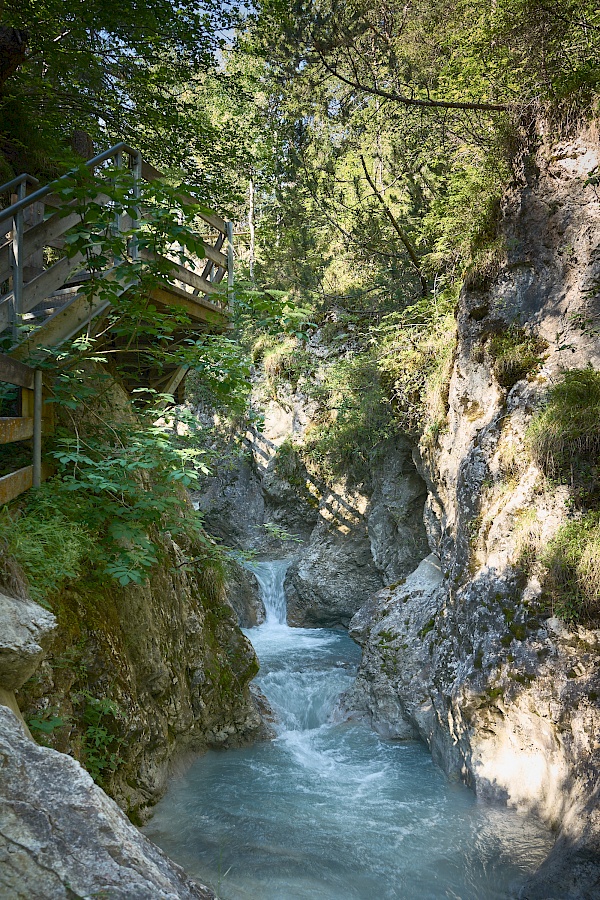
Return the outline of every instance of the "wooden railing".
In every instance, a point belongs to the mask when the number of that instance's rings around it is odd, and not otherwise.
[[[22,326],[31,310],[49,298],[85,268],[85,260],[81,254],[61,258],[49,266],[44,266],[43,255],[45,249],[63,250],[65,234],[80,220],[74,201],[68,202],[60,198],[57,191],[68,175],[32,192],[28,190],[28,185],[36,185],[37,181],[28,175],[22,175],[0,187],[0,195],[9,194],[12,202],[6,209],[0,211],[0,234],[5,233],[5,241],[0,246],[0,286],[4,284],[6,289],[0,292],[0,333],[10,327],[13,344],[18,342]],[[170,260],[169,283],[174,290],[173,306],[178,295],[188,313],[202,319],[201,308],[222,312],[226,311],[227,297],[219,286],[224,276],[228,274],[228,289],[233,286],[233,226],[216,214],[199,211],[198,216],[218,234],[214,243],[202,240],[206,259],[193,261],[193,267],[182,266],[175,260]],[[86,166],[93,170],[108,162],[120,168],[127,160],[132,172],[133,202],[140,195],[140,181],[152,182],[163,178],[162,174],[143,160],[140,153],[123,142],[87,161]],[[72,297],[72,314],[62,316],[62,327],[55,328],[43,343],[56,345],[71,337],[94,317],[105,311],[107,304],[90,305],[86,299],[87,310]],[[117,217],[117,227],[124,229],[143,221],[143,210],[135,206],[135,217],[126,221],[127,217]],[[95,202],[109,202],[109,198],[103,194],[99,180]],[[133,259],[139,258],[135,237],[130,243],[130,254]],[[182,195],[182,201],[198,205],[193,198]],[[148,253],[140,254],[147,258],[152,258]],[[47,207],[54,211],[47,215]],[[226,242],[226,253],[221,252]],[[124,285],[124,291],[132,285]]]
[[[32,368],[21,363],[4,354],[0,354],[0,382],[20,387],[20,416],[0,417],[0,444],[4,445],[20,442],[33,438],[32,464],[21,468],[0,478],[0,505],[8,502],[33,486],[38,487],[46,474],[42,462],[42,431],[51,429],[51,422],[44,429],[43,408],[43,383],[41,370]]]
[[[0,417],[0,445],[33,439],[33,463],[0,477],[0,504],[10,501],[31,487],[39,486],[45,473],[42,463],[42,371],[23,364],[20,359],[34,358],[41,347],[57,347],[75,335],[108,310],[110,303],[103,295],[91,296],[77,287],[86,276],[84,255],[63,256],[49,265],[44,262],[44,251],[63,251],[68,231],[81,221],[76,200],[65,200],[60,188],[73,173],[40,188],[36,179],[25,173],[0,187],[0,196],[8,197],[9,205],[0,211],[0,338],[11,345],[8,356],[0,354],[0,381],[21,388],[19,415]],[[139,247],[135,229],[144,221],[144,210],[141,205],[141,181],[155,182],[164,176],[141,158],[141,154],[124,143],[120,143],[85,163],[92,172],[108,164],[118,168],[128,166],[132,175],[130,215],[115,215],[115,228],[131,235],[127,252],[131,260],[144,259],[163,261],[166,275],[148,294],[151,299],[165,306],[183,308],[193,322],[213,328],[226,327],[230,316],[230,301],[233,282],[233,226],[215,213],[198,209],[196,213],[217,237],[197,236],[204,250],[204,258],[186,256],[186,265],[180,265],[177,247],[160,258]],[[181,385],[187,369],[182,365],[163,377],[160,390],[173,394]],[[104,205],[112,201],[103,191],[101,171],[90,188],[90,200]],[[124,294],[137,284],[130,279],[115,287],[113,294]],[[116,259],[101,274],[108,279],[117,279]],[[179,198],[183,204],[198,205],[194,198],[181,193]],[[40,308],[47,300],[48,316],[40,323]],[[219,287],[227,274],[227,291]],[[39,316],[36,324],[32,312],[37,306]]]

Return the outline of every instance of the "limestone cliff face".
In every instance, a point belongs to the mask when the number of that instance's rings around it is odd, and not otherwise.
[[[361,671],[346,706],[367,715],[381,732],[395,737],[418,736],[427,741],[440,765],[473,786],[478,793],[536,813],[560,831],[555,851],[522,891],[525,898],[590,898],[600,896],[600,678],[598,667],[600,632],[579,627],[569,628],[551,615],[535,576],[525,580],[518,564],[524,541],[534,538],[540,547],[554,535],[567,516],[567,490],[547,484],[525,451],[525,431],[545,392],[565,368],[600,367],[600,352],[594,330],[580,326],[598,316],[600,202],[595,187],[585,182],[600,161],[597,133],[591,129],[556,146],[543,139],[538,150],[524,160],[521,182],[507,195],[502,224],[507,256],[496,274],[463,289],[457,315],[458,343],[449,392],[447,423],[434,446],[422,447],[415,461],[429,488],[425,519],[433,554],[404,584],[378,592],[351,622],[351,631],[365,648]],[[544,345],[543,365],[510,385],[502,377],[492,351],[492,336],[513,327],[522,329]]]

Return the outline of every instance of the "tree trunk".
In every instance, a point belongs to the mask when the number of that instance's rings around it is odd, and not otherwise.
[[[21,30],[6,26],[0,26],[0,92],[9,77],[13,75],[22,64],[25,59],[29,35],[26,30]]]

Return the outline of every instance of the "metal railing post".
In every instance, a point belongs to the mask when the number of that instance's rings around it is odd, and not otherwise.
[[[36,369],[34,375],[34,393],[33,438],[33,475],[32,482],[34,488],[41,486],[42,462],[42,393],[43,389],[42,372],[40,369]]]
[[[23,306],[23,237],[24,225],[23,208],[17,210],[13,216],[11,224],[12,237],[10,251],[10,260],[12,279],[12,296],[10,308],[10,324],[12,341],[17,343],[19,335],[19,328],[22,324]],[[17,202],[25,200],[27,189],[27,178],[23,175],[17,186]]]
[[[135,217],[132,221],[132,227],[133,235],[130,242],[130,254],[132,261],[136,261],[139,257],[139,245],[137,233],[141,223],[141,214],[139,202],[141,191],[142,169],[142,156],[138,150],[133,157],[133,163],[132,167],[133,177],[133,197],[134,199],[133,208],[135,212]]]
[[[233,242],[234,238],[233,227],[233,222],[226,222],[227,232],[227,263],[228,285],[228,305],[231,309],[233,303],[232,291],[234,283],[234,247]]]
[[[114,235],[117,236],[121,233],[121,215],[117,210],[115,214],[113,230]],[[121,150],[119,150],[113,156],[115,168],[120,169],[123,164],[123,154]],[[119,264],[122,261],[120,256],[114,256],[113,262],[115,266]],[[116,186],[116,179],[115,184]]]

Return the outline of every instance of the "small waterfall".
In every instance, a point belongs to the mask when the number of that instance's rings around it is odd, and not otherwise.
[[[260,587],[260,593],[265,607],[266,617],[266,624],[286,624],[286,606],[284,588],[285,575],[291,560],[278,560],[248,563],[248,567],[256,577]]]
[[[416,742],[384,742],[362,722],[337,722],[332,714],[340,694],[350,687],[361,655],[358,646],[342,631],[288,627],[283,585],[289,561],[277,560],[249,564],[259,583],[267,617],[262,625],[244,630],[254,645],[261,667],[257,681],[275,712],[276,739],[231,751],[208,752],[170,788],[145,832],[202,882],[212,882],[221,900],[434,900],[504,900],[515,895],[527,872],[535,869],[551,845],[552,837],[532,819],[523,819],[512,810],[480,805],[468,789],[448,783],[423,746]]]

